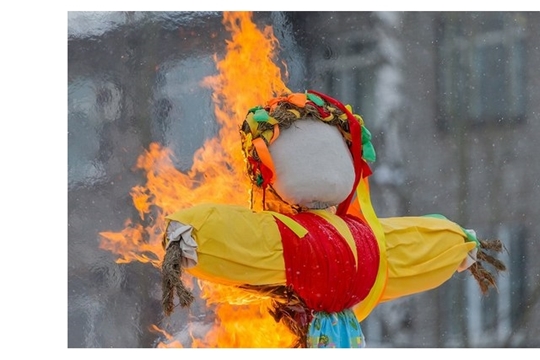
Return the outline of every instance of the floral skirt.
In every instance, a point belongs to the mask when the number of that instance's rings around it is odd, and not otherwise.
[[[361,327],[354,313],[351,309],[347,309],[337,313],[315,312],[313,318],[308,328],[307,346],[311,348],[362,348],[366,346],[364,336],[362,332]]]

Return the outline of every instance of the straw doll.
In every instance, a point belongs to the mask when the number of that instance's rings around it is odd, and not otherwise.
[[[218,204],[203,204],[179,211],[167,217],[168,224],[163,243],[166,253],[163,263],[163,306],[166,316],[173,311],[175,294],[179,299],[179,306],[190,306],[194,296],[183,286],[180,276],[183,270],[200,279],[241,288],[272,296],[274,307],[270,311],[276,321],[283,321],[298,338],[296,347],[365,347],[365,341],[360,324],[379,303],[435,288],[445,282],[457,271],[469,270],[478,281],[483,293],[495,285],[494,277],[482,264],[491,264],[496,271],[505,269],[504,264],[487,254],[487,250],[501,251],[503,245],[498,241],[479,241],[474,233],[439,215],[411,217],[377,218],[370,201],[368,177],[372,173],[369,164],[376,158],[370,135],[361,116],[352,112],[352,108],[324,94],[309,90],[303,93],[284,94],[249,110],[240,128],[241,143],[246,162],[247,173],[253,185],[251,208]],[[258,201],[262,209],[255,210]]]

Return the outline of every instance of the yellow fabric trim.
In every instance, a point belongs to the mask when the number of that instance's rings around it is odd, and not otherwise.
[[[380,219],[386,238],[388,265],[388,282],[381,301],[386,301],[436,288],[451,277],[468,254],[477,245],[473,242],[467,242],[467,237],[460,226],[450,220],[428,217],[397,217]]]
[[[279,121],[276,119],[272,117],[269,117],[268,121],[266,122],[272,125],[276,125],[279,124]]]
[[[367,297],[357,305],[353,309],[359,321],[364,320],[379,303],[387,282],[387,275],[388,267],[386,253],[386,246],[385,233],[376,215],[370,200],[369,185],[367,178],[362,178],[359,183],[356,194],[363,216],[374,233],[379,247],[380,257],[379,267],[377,277],[375,283]]]
[[[291,218],[283,214],[271,211],[264,211],[264,212],[272,214],[273,216],[277,218],[281,221],[292,231],[300,238],[303,238],[308,232],[308,230]]]
[[[269,144],[274,135],[274,133],[273,129],[270,129],[263,132],[259,135],[267,141],[265,142]]]
[[[286,279],[281,236],[273,215],[266,212],[254,212],[250,209],[239,206],[219,204],[202,204],[173,213],[165,218],[169,221],[175,221],[193,226],[192,234],[198,245],[197,251],[199,260],[196,266],[185,271],[198,278],[226,285],[240,285],[244,284],[261,285],[286,284]]]
[[[249,113],[246,118],[246,120],[249,126],[251,133],[251,134],[255,136],[257,134],[258,124],[253,118],[253,113]]]
[[[356,244],[354,240],[353,236],[344,220],[326,210],[310,210],[309,212],[313,213],[321,217],[327,221],[335,227],[338,232],[342,235],[347,242],[350,248],[353,253],[355,260],[355,265],[358,265],[357,251]]]
[[[295,109],[288,109],[289,112],[293,113],[296,117],[297,118],[299,119],[301,116],[299,111]]]
[[[328,122],[334,119],[334,115],[332,114],[330,114],[330,115],[322,119],[323,121]]]

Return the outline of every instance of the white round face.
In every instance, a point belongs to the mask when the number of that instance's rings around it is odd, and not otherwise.
[[[291,204],[297,204],[311,209],[324,208],[338,204],[345,200],[352,190],[355,178],[354,166],[351,154],[339,130],[335,127],[314,119],[302,119],[294,122],[289,128],[281,130],[279,136],[269,147],[276,173],[273,187],[284,200]]]

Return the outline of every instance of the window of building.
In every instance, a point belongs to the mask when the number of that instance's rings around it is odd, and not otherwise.
[[[439,103],[438,126],[444,131],[463,124],[475,126],[486,124],[509,124],[523,121],[525,113],[525,84],[524,69],[525,45],[524,41],[525,27],[525,16],[517,12],[478,12],[456,13],[448,12],[441,15],[439,19],[437,40],[439,44],[438,49],[438,87]]]
[[[373,128],[376,115],[375,85],[377,80],[377,71],[381,63],[381,57],[374,33],[368,31],[340,34],[339,41],[332,42],[320,47],[320,51],[311,54],[314,77],[310,81],[310,87],[321,91],[339,100],[344,104],[351,104],[354,112],[361,115]]]

